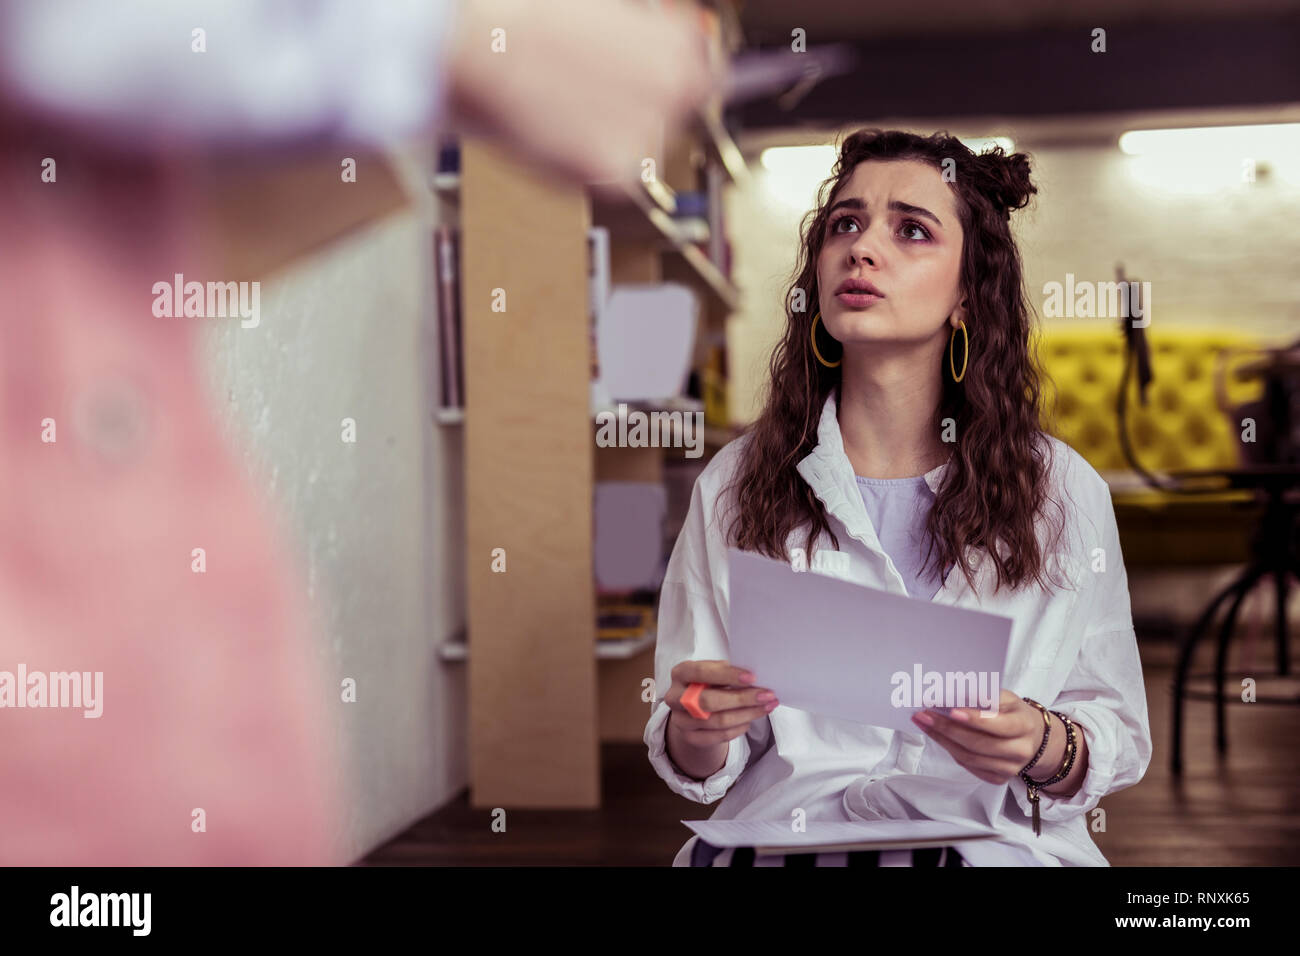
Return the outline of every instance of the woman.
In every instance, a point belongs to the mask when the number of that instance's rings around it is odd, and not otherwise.
[[[865,129],[848,137],[805,225],[799,266],[787,297],[788,331],[772,357],[770,387],[762,414],[745,435],[720,450],[695,483],[688,516],[664,575],[655,686],[665,688],[644,732],[652,764],[673,790],[702,804],[722,799],[713,819],[791,820],[801,809],[808,820],[932,819],[995,828],[1003,850],[1043,865],[1108,865],[1087,832],[1101,797],[1139,781],[1151,756],[1145,696],[1116,524],[1107,484],[1076,452],[1040,428],[1040,372],[1031,358],[1029,309],[1008,217],[1035,193],[1025,154],[973,153],[953,137]],[[807,554],[809,570],[917,598],[1001,614],[1014,620],[997,715],[981,717],[975,709],[918,712],[913,732],[892,731],[779,706],[756,676],[729,660],[727,559],[729,546],[797,563]],[[973,865],[1009,858],[972,843],[933,851],[825,855],[816,864]],[[717,852],[692,837],[674,865],[742,865],[755,862],[751,851]]]

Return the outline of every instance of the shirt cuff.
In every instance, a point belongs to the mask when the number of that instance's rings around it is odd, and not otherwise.
[[[708,804],[720,800],[743,772],[748,762],[750,750],[747,735],[742,735],[729,741],[727,757],[723,767],[705,780],[696,780],[681,773],[672,762],[666,750],[666,731],[671,709],[665,702],[659,701],[647,724],[644,736],[652,766],[673,791],[697,803]]]
[[[1077,732],[1083,735],[1088,751],[1088,768],[1080,788],[1070,797],[1055,796],[1045,791],[1039,791],[1039,814],[1042,821],[1064,821],[1088,812],[1097,806],[1103,796],[1111,791],[1117,754],[1111,741],[1112,735],[1097,731],[1110,716],[1105,708],[1090,708],[1087,704],[1075,703],[1051,708],[1068,716],[1076,725]],[[1032,818],[1033,805],[1029,799],[1025,782],[1018,776],[1007,785],[1026,817]]]

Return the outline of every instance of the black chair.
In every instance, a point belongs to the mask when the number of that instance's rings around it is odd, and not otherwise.
[[[1242,601],[1262,579],[1272,577],[1276,598],[1276,633],[1277,676],[1289,676],[1290,665],[1286,608],[1290,574],[1300,579],[1300,544],[1296,536],[1300,497],[1287,498],[1289,493],[1300,495],[1300,465],[1256,465],[1241,469],[1179,472],[1178,478],[1223,477],[1232,489],[1251,489],[1266,496],[1266,507],[1252,540],[1252,560],[1239,576],[1211,600],[1182,642],[1173,686],[1172,773],[1182,774],[1183,703],[1186,698],[1215,700],[1216,746],[1220,754],[1227,753],[1225,684],[1227,651]],[[1222,605],[1232,599],[1220,628],[1213,673],[1188,674],[1196,647]],[[1300,698],[1256,696],[1256,703],[1300,705]],[[1188,679],[1214,679],[1213,691],[1188,689]]]

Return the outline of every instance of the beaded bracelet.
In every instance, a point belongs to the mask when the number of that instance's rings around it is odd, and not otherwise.
[[[1064,759],[1061,767],[1055,775],[1045,781],[1034,781],[1028,774],[1028,770],[1034,766],[1045,750],[1050,734],[1051,725],[1049,713],[1041,704],[1028,698],[1021,698],[1039,709],[1045,719],[1045,730],[1043,740],[1035,757],[1018,773],[1026,784],[1028,796],[1033,808],[1033,828],[1036,836],[1041,836],[1041,821],[1039,807],[1039,798],[1041,790],[1067,778],[1072,769],[1077,753],[1076,725],[1065,715],[1059,712],[1053,711],[1062,721],[1066,731],[1067,738]]]
[[[1034,757],[1020,772],[1022,777],[1035,765],[1045,751],[1048,743],[1051,728],[1050,717],[1047,709],[1036,701],[1024,696],[1022,699],[1038,709],[1042,714],[1045,726],[1042,741],[1038,750]]]
[[[1061,718],[1061,722],[1065,728],[1065,757],[1061,762],[1061,769],[1057,770],[1056,777],[1050,777],[1044,780],[1032,780],[1033,785],[1042,791],[1068,777],[1074,766],[1075,755],[1078,751],[1078,740],[1075,736],[1075,727],[1080,726],[1058,710],[1054,710],[1051,712]]]

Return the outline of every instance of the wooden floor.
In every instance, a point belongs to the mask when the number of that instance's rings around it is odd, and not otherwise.
[[[1228,754],[1221,761],[1215,753],[1212,702],[1189,701],[1185,714],[1184,771],[1180,780],[1170,773],[1171,682],[1177,647],[1171,640],[1143,633],[1141,643],[1155,753],[1146,776],[1139,784],[1102,800],[1107,832],[1093,834],[1097,845],[1113,866],[1275,866],[1300,864],[1300,766],[1296,747],[1300,708],[1256,703],[1228,704]],[[650,766],[642,744],[618,744],[603,747],[603,809],[596,811],[508,811],[507,833],[493,833],[487,810],[471,810],[464,794],[369,855],[358,865],[559,866],[667,866],[691,832],[679,820],[708,818],[713,810],[673,794]],[[1296,696],[1300,680],[1260,677],[1258,693]],[[1260,643],[1261,667],[1272,664],[1268,643]],[[1205,670],[1211,658],[1198,653],[1197,670]]]

